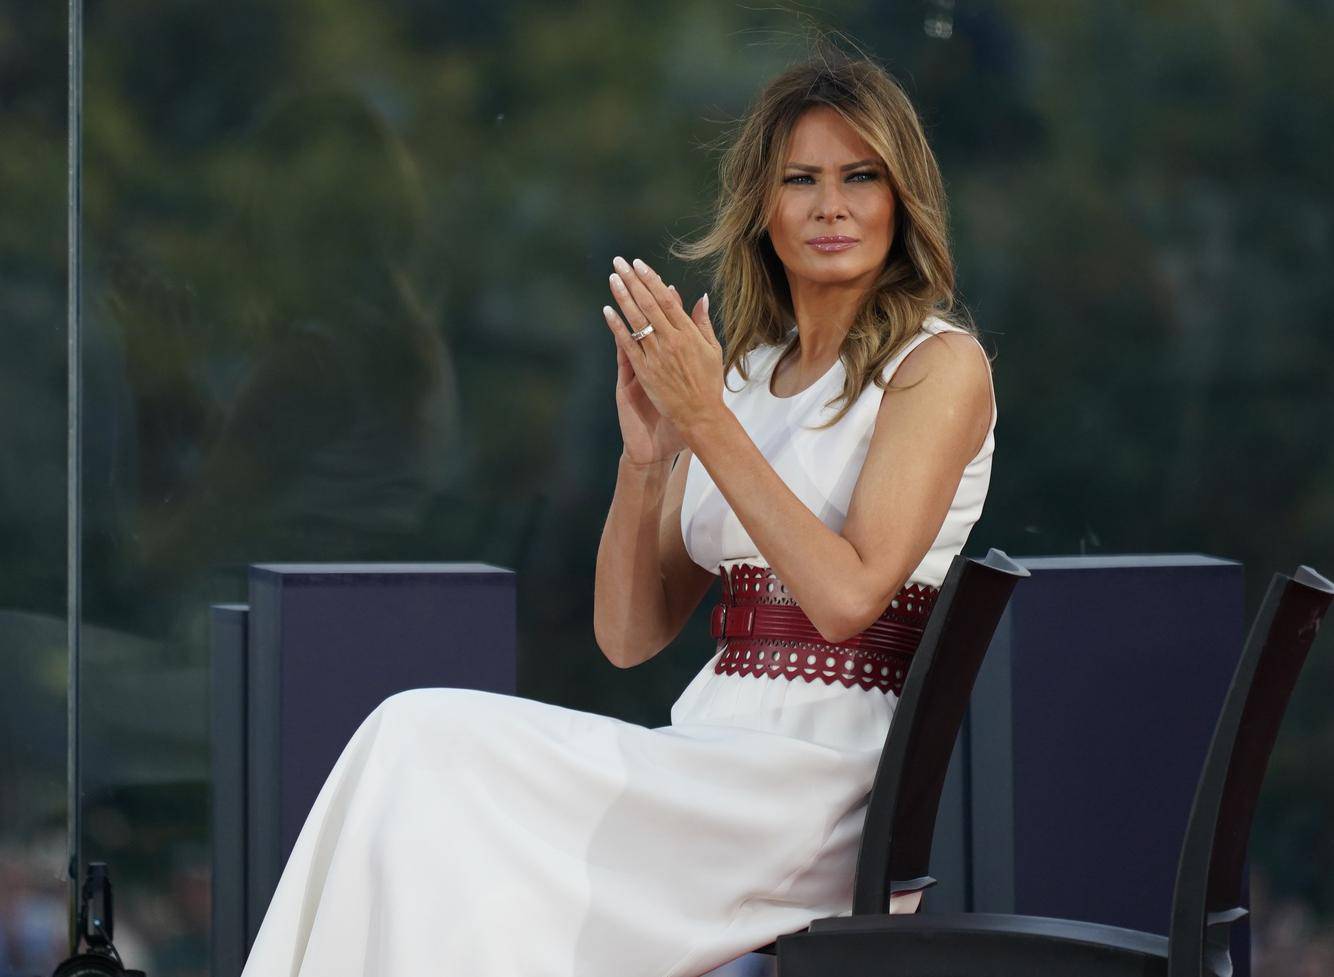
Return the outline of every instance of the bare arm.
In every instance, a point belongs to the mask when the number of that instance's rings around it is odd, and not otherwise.
[[[878,617],[928,553],[946,517],[966,466],[981,448],[990,425],[993,405],[989,362],[979,342],[965,334],[948,331],[926,340],[904,358],[891,379],[891,387],[917,385],[884,397],[842,531],[861,565],[854,594],[860,599],[844,629],[847,635],[860,633]]]
[[[716,575],[694,563],[686,552],[680,529],[680,511],[691,453],[687,449],[678,454],[674,468],[670,459],[639,466],[622,456],[619,464],[617,484],[598,550],[595,584],[594,631],[599,646],[610,662],[625,669],[651,659],[677,637]]]
[[[923,557],[938,533],[966,465],[979,448],[990,422],[989,366],[979,345],[970,337],[956,334],[931,337],[910,353],[899,366],[890,385],[921,380],[914,388],[884,396],[842,534],[829,529],[786,485],[729,410],[682,433],[767,561],[825,640],[839,643],[865,629],[881,612]]]

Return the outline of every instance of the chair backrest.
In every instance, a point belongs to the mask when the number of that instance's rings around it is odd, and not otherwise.
[[[1334,596],[1334,584],[1310,568],[1302,565],[1292,577],[1275,573],[1246,640],[1208,750],[1191,809],[1175,881],[1169,941],[1169,977],[1199,977],[1203,974],[1230,974],[1229,925],[1247,913],[1240,905],[1242,875],[1253,815],[1271,753],[1288,701],[1322,620]]]
[[[935,882],[927,873],[937,812],[950,759],[979,668],[1018,580],[1030,573],[993,547],[983,560],[955,555],[914,655],[886,740],[870,795],[854,881],[853,915],[886,913],[891,892],[919,890]]]

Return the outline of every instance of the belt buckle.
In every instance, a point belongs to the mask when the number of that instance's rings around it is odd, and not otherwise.
[[[723,637],[726,617],[726,604],[719,602],[713,607],[710,620],[710,631],[711,635],[715,640]]]
[[[711,616],[710,627],[711,636],[716,639],[724,637],[730,638],[748,637],[753,633],[755,617],[755,607],[730,605],[720,602],[714,606]]]

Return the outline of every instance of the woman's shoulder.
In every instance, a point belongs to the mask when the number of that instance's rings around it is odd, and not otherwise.
[[[885,384],[898,386],[909,385],[921,376],[937,358],[944,356],[951,359],[960,350],[981,346],[974,331],[953,321],[931,313],[923,321],[918,332],[902,345],[883,367],[881,373]],[[936,336],[944,336],[936,343],[926,342]],[[920,347],[923,352],[913,356]]]
[[[966,326],[952,321],[933,316],[928,327],[934,335],[943,336],[936,345],[943,345],[950,348],[955,352],[961,352],[965,358],[985,365],[985,372],[990,373],[991,355],[982,341],[977,329],[971,325]]]
[[[990,357],[974,330],[945,320],[937,320],[923,326],[924,335],[917,338],[941,337],[935,343],[918,343],[922,351],[912,356],[895,357],[903,363],[894,373],[894,387],[911,387],[931,373],[941,371],[944,383],[954,391],[955,403],[961,406],[973,405],[979,415],[990,414],[990,424],[995,425],[996,411]]]
[[[901,361],[912,351],[933,337],[944,335],[949,337],[931,346],[938,347],[942,344],[946,347],[967,348],[973,345],[981,346],[976,330],[933,313],[925,318],[918,332],[902,349],[895,359]]]
[[[975,330],[954,321],[933,313],[926,316],[921,327],[922,331],[935,335],[948,331],[958,332],[967,335],[974,335]]]

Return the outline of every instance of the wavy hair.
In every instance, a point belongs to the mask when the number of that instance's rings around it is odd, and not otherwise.
[[[887,388],[881,370],[931,315],[948,320],[976,337],[977,331],[965,311],[955,312],[955,269],[949,246],[947,205],[940,170],[911,101],[889,72],[868,57],[848,55],[819,36],[812,56],[770,80],[738,123],[719,164],[719,183],[712,225],[698,241],[672,244],[670,254],[688,261],[709,259],[711,289],[717,296],[726,376],[735,364],[742,379],[749,380],[744,357],[757,346],[782,344],[797,325],[787,278],[767,232],[782,184],[783,167],[796,121],[809,107],[832,106],[886,163],[895,203],[891,242],[882,270],[859,306],[839,352],[846,371],[843,392],[824,406],[844,401],[834,417],[816,430],[832,426],[845,415],[870,383]],[[798,334],[779,360],[799,348]]]

